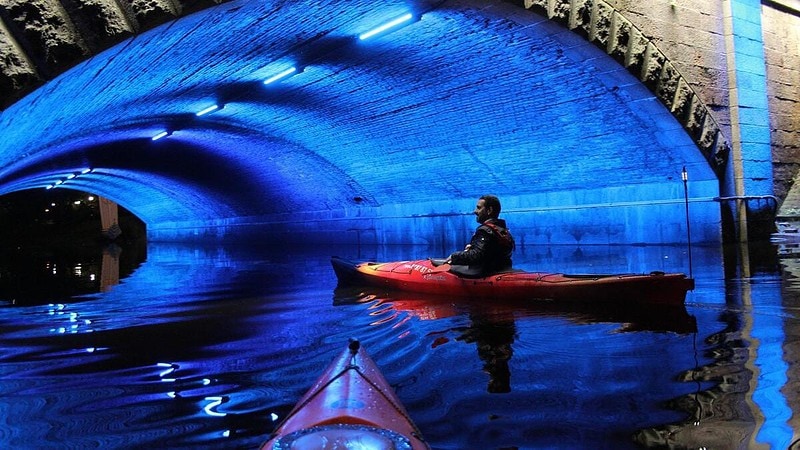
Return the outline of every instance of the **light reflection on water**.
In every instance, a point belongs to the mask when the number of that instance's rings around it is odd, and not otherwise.
[[[357,259],[391,260],[435,256],[421,247],[315,249],[291,253],[265,248],[204,248],[151,244],[146,252],[121,250],[115,263],[98,256],[60,265],[82,269],[61,271],[79,277],[99,268],[106,283],[78,281],[78,290],[59,277],[58,284],[67,296],[42,287],[52,281],[15,259],[2,261],[0,283],[0,448],[170,447],[256,448],[351,336],[359,338],[382,369],[431,445],[441,449],[508,448],[635,448],[643,446],[731,448],[762,443],[785,449],[795,438],[798,384],[798,288],[789,259],[781,272],[776,261],[765,258],[751,278],[725,280],[722,253],[717,249],[694,249],[696,290],[688,294],[686,310],[568,307],[549,304],[493,304],[408,296],[390,292],[338,289],[328,260],[331,254]],[[686,250],[672,247],[616,247],[554,248],[522,247],[514,260],[519,268],[573,272],[687,271]]]

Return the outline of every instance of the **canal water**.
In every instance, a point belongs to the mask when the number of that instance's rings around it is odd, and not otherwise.
[[[3,250],[0,265],[0,448],[257,448],[350,338],[358,338],[382,370],[433,449],[636,448],[798,448],[800,377],[800,262],[767,244],[753,250],[695,247],[691,253],[696,289],[688,294],[685,309],[574,306],[544,303],[473,302],[448,298],[423,298],[388,292],[339,288],[329,262],[331,254],[353,259],[390,260],[422,258],[444,254],[424,247],[279,249],[266,247],[194,247],[165,244],[63,250],[19,247]],[[592,247],[521,247],[515,254],[518,268],[576,273],[690,271],[686,248],[651,246],[596,246]]]

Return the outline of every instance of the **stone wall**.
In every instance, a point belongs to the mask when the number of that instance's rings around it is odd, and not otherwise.
[[[800,87],[800,21],[800,11],[795,14],[775,7],[770,4],[765,4],[762,9],[762,22],[770,113],[770,124],[775,185],[775,193],[778,198],[785,198],[778,216],[791,217],[800,215],[800,191],[789,194],[800,171]]]
[[[726,65],[722,32],[721,9],[714,0],[700,1],[700,7],[687,0],[684,7],[672,0],[666,5],[662,2],[647,2],[647,8],[641,8],[638,1],[620,0],[506,0],[545,16],[579,34],[605,51],[650,89],[684,128],[697,145],[719,177],[723,177],[731,143],[719,117],[730,123],[727,112],[727,89]]]
[[[712,111],[725,136],[730,136],[730,115],[728,111],[729,99],[723,24],[722,0],[674,0],[652,1],[628,0],[606,0],[621,14],[644,33],[674,66],[676,71],[682,75],[697,94]]]

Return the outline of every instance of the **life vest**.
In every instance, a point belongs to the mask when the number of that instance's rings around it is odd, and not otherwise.
[[[515,245],[513,238],[508,229],[502,228],[495,224],[488,221],[482,224],[482,226],[485,226],[492,230],[497,238],[499,244],[509,250],[514,251]]]

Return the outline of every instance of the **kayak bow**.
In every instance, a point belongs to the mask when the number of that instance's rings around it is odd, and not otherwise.
[[[273,433],[271,439],[262,446],[263,450],[333,449],[425,450],[430,448],[424,440],[394,392],[373,361],[356,340],[351,340],[349,346],[332,362],[310,390],[304,395]]]

